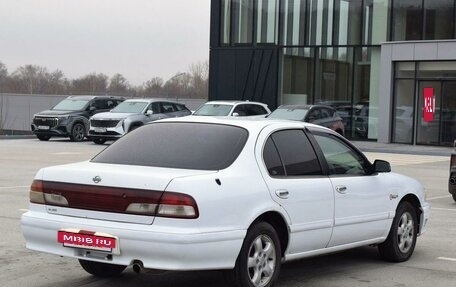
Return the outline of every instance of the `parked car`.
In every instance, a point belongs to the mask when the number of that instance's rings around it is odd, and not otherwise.
[[[344,124],[342,119],[336,111],[335,109],[329,106],[321,105],[281,105],[269,115],[268,118],[277,119],[284,119],[298,121],[302,121],[324,126],[333,130],[337,132],[341,135],[344,135]]]
[[[102,277],[118,275],[130,264],[137,273],[143,268],[179,270],[229,269],[236,286],[272,286],[277,279],[282,262],[368,245],[377,245],[382,258],[396,262],[406,261],[412,256],[417,238],[425,231],[429,216],[429,208],[422,185],[412,178],[390,172],[390,163],[380,160],[370,163],[364,155],[342,136],[326,128],[302,122],[198,117],[185,117],[154,122],[128,134],[105,149],[89,161],[40,169],[31,185],[29,210],[21,216],[21,225],[27,248],[34,250],[77,259],[88,273]]]
[[[49,110],[43,111],[38,113],[33,116],[33,121],[31,124],[31,129],[38,139],[42,141],[47,141],[52,137],[68,137],[73,141],[79,142],[84,140],[89,129],[89,118],[95,114],[102,112],[108,111],[115,107],[125,99],[125,98],[108,96],[70,96],[60,102],[55,106]]]
[[[209,101],[203,105],[197,110],[192,114],[199,116],[222,116],[243,117],[247,116],[264,117],[271,113],[271,112],[267,105],[263,103],[258,102],[242,101]]]
[[[454,149],[451,155],[450,163],[450,167],[449,186],[449,191],[455,202],[456,200],[456,139],[454,142]]]
[[[190,110],[183,104],[167,101],[152,99],[130,99],[125,101],[109,112],[96,114],[90,120],[90,125],[89,136],[92,141],[97,144],[102,144],[109,140],[114,140],[120,138],[125,134],[149,122],[165,118],[186,116],[191,114]]]

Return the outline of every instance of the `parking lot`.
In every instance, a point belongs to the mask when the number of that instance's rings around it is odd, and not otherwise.
[[[0,237],[0,286],[184,286],[227,286],[222,272],[178,272],[161,274],[148,270],[138,275],[129,268],[119,278],[99,279],[88,275],[79,265],[77,260],[29,251],[25,247],[25,242],[20,231],[20,215],[28,209],[28,193],[30,184],[36,172],[42,167],[79,161],[88,160],[106,146],[90,142],[74,143],[64,139],[41,142],[36,139],[0,139],[0,225],[2,229]],[[393,171],[408,175],[417,179],[426,187],[428,200],[431,204],[432,212],[427,232],[418,240],[414,255],[408,262],[396,264],[384,262],[379,259],[376,248],[365,247],[330,255],[291,262],[283,265],[277,286],[429,286],[453,286],[456,281],[456,233],[456,204],[447,192],[449,157],[422,155],[383,153],[366,153],[370,159],[382,159],[390,161]]]

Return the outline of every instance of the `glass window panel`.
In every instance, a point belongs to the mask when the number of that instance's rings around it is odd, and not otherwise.
[[[254,0],[233,0],[232,2],[233,8],[232,27],[233,43],[238,44],[252,43],[253,29],[253,6]]]
[[[340,45],[360,44],[361,29],[362,27],[361,19],[362,13],[361,9],[362,1],[354,0],[336,0],[335,5],[335,37],[334,41]]]
[[[222,0],[221,5],[221,13],[220,34],[220,40],[221,44],[229,44],[230,42],[230,16],[231,0]]]
[[[441,88],[441,81],[420,81],[418,87],[418,92],[417,92],[419,99],[418,99],[417,120],[417,144],[439,145],[440,111],[441,101],[442,97]],[[424,92],[425,88],[429,89],[433,89],[433,94],[434,98],[432,102],[435,103],[432,120],[425,119],[424,111],[426,110],[426,105],[424,97]]]
[[[424,15],[425,35],[424,39],[428,40],[441,39],[449,39],[453,38],[453,23],[454,0],[424,0]]]
[[[278,12],[278,0],[257,0],[257,14],[256,18],[257,24],[257,32],[256,39],[257,43],[276,43],[277,41]]]
[[[415,76],[415,62],[397,62],[395,66],[396,68],[395,73],[395,77],[398,78],[414,78]]]
[[[355,53],[356,61],[354,83],[353,108],[351,111],[351,117],[352,123],[348,124],[349,128],[348,133],[353,139],[368,139],[370,121],[376,121],[375,115],[372,111],[376,108],[370,103],[371,55],[371,48],[364,47],[362,48],[356,48]],[[346,129],[346,135],[347,133],[347,127]]]
[[[450,81],[446,82],[443,82],[442,106],[441,115],[441,144],[446,145],[452,145],[455,139],[456,135],[456,81]]]
[[[393,41],[414,40],[418,40],[422,39],[422,30],[423,26],[422,11],[422,1],[410,0],[394,0],[393,5]]]
[[[308,44],[313,45],[332,45],[333,24],[334,4],[334,0],[307,0],[307,8],[309,12],[308,22],[307,24]]]
[[[309,48],[284,48],[282,79],[282,88],[283,86],[281,104],[310,104],[312,101],[314,67],[314,50]]]
[[[422,78],[427,77],[439,78],[446,77],[456,77],[456,62],[454,61],[440,61],[438,62],[420,62],[418,66],[418,77]]]
[[[393,110],[393,130],[392,141],[396,143],[403,143],[412,144],[413,127],[414,107],[414,80],[396,80],[395,85],[395,92]]]
[[[317,61],[315,95],[315,103],[325,102],[327,104],[332,102],[347,101],[351,101],[352,89],[353,59],[353,48],[342,47],[340,48],[320,48],[318,54],[319,59]]]
[[[388,33],[390,25],[390,7],[389,0],[364,0],[363,15],[363,44],[368,45],[378,45],[388,40]]]
[[[282,8],[282,45],[304,45],[305,23],[306,18],[305,13],[305,1],[295,0],[283,0],[281,10]]]

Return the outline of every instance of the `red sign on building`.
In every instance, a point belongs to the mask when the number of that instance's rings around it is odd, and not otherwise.
[[[434,121],[435,105],[435,103],[434,88],[430,87],[425,87],[424,90],[424,101],[423,118],[425,122],[430,122]]]

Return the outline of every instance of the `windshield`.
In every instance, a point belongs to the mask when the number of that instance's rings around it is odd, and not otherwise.
[[[297,109],[289,108],[291,109],[284,108],[280,108],[278,109],[277,109],[268,116],[268,118],[283,119],[301,121],[303,121],[308,111],[308,109]]]
[[[91,162],[146,166],[202,170],[218,170],[226,168],[231,165],[238,156],[243,148],[248,137],[248,133],[245,129],[234,126],[216,124],[176,122],[170,123],[165,122],[146,125],[126,135],[104,150],[94,158]]]
[[[232,108],[232,105],[216,104],[205,104],[194,113],[194,115],[205,116],[228,116]]]
[[[142,113],[145,108],[148,104],[147,102],[140,102],[126,101],[121,103],[112,110],[111,111],[111,112],[116,113]]]
[[[86,105],[89,101],[88,100],[72,99],[66,99],[56,104],[58,105],[54,106],[52,110],[56,110],[75,111],[82,110]]]

